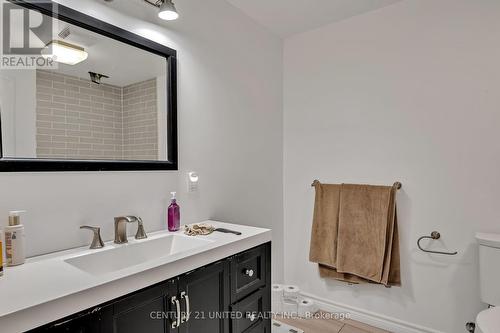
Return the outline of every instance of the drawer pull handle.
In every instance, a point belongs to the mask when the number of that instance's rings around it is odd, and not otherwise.
[[[255,313],[250,313],[252,314],[247,314],[247,318],[252,322],[255,321],[255,320],[257,316],[256,317]]]
[[[250,277],[252,277],[254,275],[254,271],[251,269],[246,269],[244,273],[246,275]]]
[[[172,323],[171,327],[174,328],[175,328],[179,327],[181,322],[180,303],[177,297],[173,296],[171,299],[171,303],[176,305],[176,320],[173,322]]]
[[[181,299],[183,299],[185,300],[186,310],[185,308],[185,313],[183,314],[181,323],[185,323],[185,322],[189,321],[190,317],[190,304],[189,297],[185,291],[184,291],[182,292],[181,293]]]

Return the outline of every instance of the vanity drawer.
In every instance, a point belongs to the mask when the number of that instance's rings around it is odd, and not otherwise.
[[[231,262],[231,302],[234,303],[262,287],[266,285],[266,262],[267,258],[266,253],[266,246],[261,246],[236,255]]]
[[[264,325],[264,318],[263,318],[265,310],[265,293],[266,289],[262,289],[233,305],[231,307],[232,313],[241,314],[241,316],[236,316],[231,319],[231,333],[239,333],[262,332],[254,328]]]

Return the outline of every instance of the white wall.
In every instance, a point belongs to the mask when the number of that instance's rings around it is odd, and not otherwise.
[[[36,71],[32,70],[18,70],[0,69],[0,108],[2,124],[2,140],[3,156],[10,157],[20,156],[27,157],[36,157]]]
[[[24,220],[27,236],[27,253],[33,255],[88,244],[91,235],[77,228],[82,224],[102,225],[104,239],[112,239],[113,216],[124,214],[136,214],[142,216],[148,231],[166,228],[165,212],[171,190],[179,191],[182,222],[187,223],[212,218],[244,224],[274,228],[279,232],[282,226],[282,42],[270,34],[223,0],[182,0],[177,5],[182,17],[177,22],[167,23],[156,18],[156,9],[136,0],[117,1],[107,6],[103,1],[61,0],[61,3],[171,47],[178,50],[179,131],[180,172],[39,173],[27,174],[0,174],[0,217],[6,224],[8,209],[25,209],[29,211]],[[196,170],[200,175],[200,192],[187,195],[186,172]],[[274,244],[277,251],[283,248],[279,237]],[[280,266],[277,262],[274,270],[280,279]]]
[[[408,0],[379,10],[286,39],[284,51],[284,103],[285,281],[299,284],[302,289],[329,300],[448,333],[463,332],[465,322],[474,319],[478,311],[484,308],[479,299],[477,253],[474,235],[475,231],[500,232],[498,201],[500,194],[500,64],[499,21],[500,2],[495,0]],[[314,193],[309,184],[316,178],[324,182],[341,182],[391,184],[398,179],[404,185],[397,197],[401,240],[403,287],[390,289],[374,286],[352,286],[320,279],[315,265],[308,262],[309,239]],[[417,237],[439,230],[444,238],[434,247],[460,251],[459,256],[451,257],[424,254],[416,249]]]

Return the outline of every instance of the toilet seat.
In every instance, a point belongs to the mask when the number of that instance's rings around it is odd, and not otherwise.
[[[500,332],[500,307],[494,307],[483,311],[479,313],[476,319],[476,333],[496,333]]]

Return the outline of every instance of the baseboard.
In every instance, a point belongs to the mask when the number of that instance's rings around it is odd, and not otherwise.
[[[303,292],[301,294],[304,298],[308,298],[314,300],[320,309],[328,312],[337,313],[349,313],[351,319],[385,330],[396,333],[445,333],[433,329],[424,327],[394,318],[382,315],[336,302],[307,293]]]

